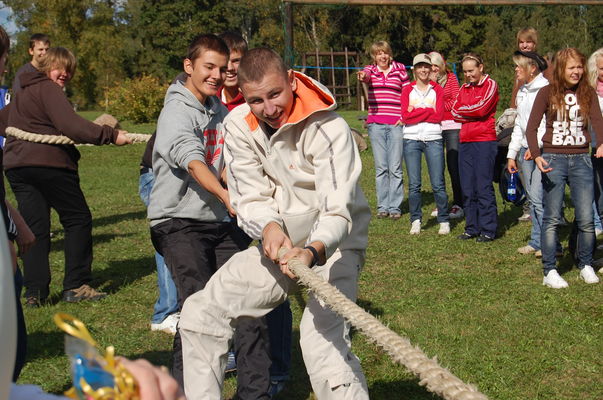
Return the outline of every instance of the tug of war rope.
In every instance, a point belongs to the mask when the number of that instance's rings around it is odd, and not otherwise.
[[[487,396],[479,392],[476,387],[465,383],[446,369],[440,366],[435,359],[430,359],[417,347],[412,345],[408,339],[401,337],[344,295],[340,291],[320,277],[299,260],[293,259],[288,262],[288,267],[298,278],[300,283],[307,287],[316,297],[325,303],[335,312],[344,318],[359,331],[365,335],[367,339],[386,351],[389,356],[396,362],[404,366],[420,379],[419,384],[426,387],[430,392],[434,393],[447,400],[487,400]],[[282,257],[288,249],[281,249],[278,257]]]

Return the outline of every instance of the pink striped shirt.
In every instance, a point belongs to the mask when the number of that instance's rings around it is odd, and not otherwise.
[[[368,114],[367,123],[389,124],[393,126],[401,117],[401,110],[400,99],[402,87],[409,84],[409,78],[404,65],[395,61],[392,61],[390,72],[386,76],[378,69],[377,65],[369,65],[364,68],[365,76],[364,82],[368,84]]]

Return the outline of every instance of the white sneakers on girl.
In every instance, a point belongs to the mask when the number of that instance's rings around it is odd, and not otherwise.
[[[549,271],[547,275],[543,279],[543,285],[551,288],[556,289],[566,288],[570,285],[558,274],[557,270],[553,269],[553,270]]]
[[[411,225],[410,234],[413,235],[418,235],[421,231],[421,220],[419,219],[415,219],[417,220],[412,221]]]

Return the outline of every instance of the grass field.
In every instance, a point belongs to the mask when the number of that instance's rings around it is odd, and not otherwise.
[[[570,285],[568,289],[556,291],[542,287],[541,264],[532,256],[521,256],[515,249],[526,244],[530,226],[515,222],[522,210],[499,202],[499,240],[483,244],[455,239],[463,230],[464,222],[452,222],[452,235],[441,238],[437,233],[437,222],[428,216],[435,205],[424,167],[424,231],[418,236],[409,236],[408,203],[403,203],[403,219],[396,221],[375,219],[371,222],[366,264],[360,280],[359,304],[401,335],[406,337],[462,379],[475,385],[491,399],[508,400],[539,399],[569,399],[603,400],[603,284],[587,285],[580,281],[567,251],[560,263],[563,275]],[[84,321],[101,346],[115,345],[116,353],[132,358],[144,357],[157,364],[169,365],[172,336],[148,330],[156,292],[154,259],[144,207],[138,196],[138,165],[145,145],[137,144],[120,148],[113,146],[79,148],[82,154],[80,169],[81,182],[94,218],[94,284],[111,294],[99,303],[69,304],[60,301],[63,264],[63,233],[55,214],[52,226],[54,236],[50,258],[53,272],[51,303],[42,308],[25,310],[29,336],[28,362],[19,382],[39,384],[48,391],[59,393],[69,386],[68,364],[63,349],[63,336],[50,319],[57,312],[71,313]],[[418,385],[418,381],[401,367],[391,363],[385,354],[356,334],[353,345],[366,373],[372,399],[431,399],[435,397]],[[291,299],[295,317],[292,380],[278,399],[300,400],[312,398],[310,385],[301,359],[298,324],[305,297],[300,295]],[[369,149],[362,154],[364,167],[362,185],[373,209],[375,202],[373,158]],[[137,132],[151,132],[153,125],[135,126],[124,124],[124,128]],[[355,111],[341,113],[354,126],[361,128]],[[226,395],[233,393],[234,377],[227,381]],[[561,229],[561,240],[566,246],[569,228]],[[568,206],[567,217],[572,219],[572,210]]]

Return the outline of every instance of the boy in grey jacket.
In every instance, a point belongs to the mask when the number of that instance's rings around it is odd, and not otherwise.
[[[156,139],[152,156],[152,167],[155,180],[148,209],[153,246],[164,257],[172,276],[178,293],[178,303],[180,310],[187,297],[204,288],[209,279],[233,254],[248,247],[251,240],[236,224],[228,193],[221,179],[224,167],[222,123],[228,112],[216,95],[225,78],[229,54],[229,50],[223,40],[214,35],[200,35],[190,44],[184,66],[187,77],[185,82],[177,81],[169,87],[158,122]],[[182,359],[180,334],[176,333],[174,341],[173,375],[182,384]],[[260,376],[249,391],[267,392],[270,384],[268,371],[269,355],[265,352],[256,357],[268,360],[264,376]],[[254,336],[257,341],[266,332],[259,329],[245,329],[241,334]]]

